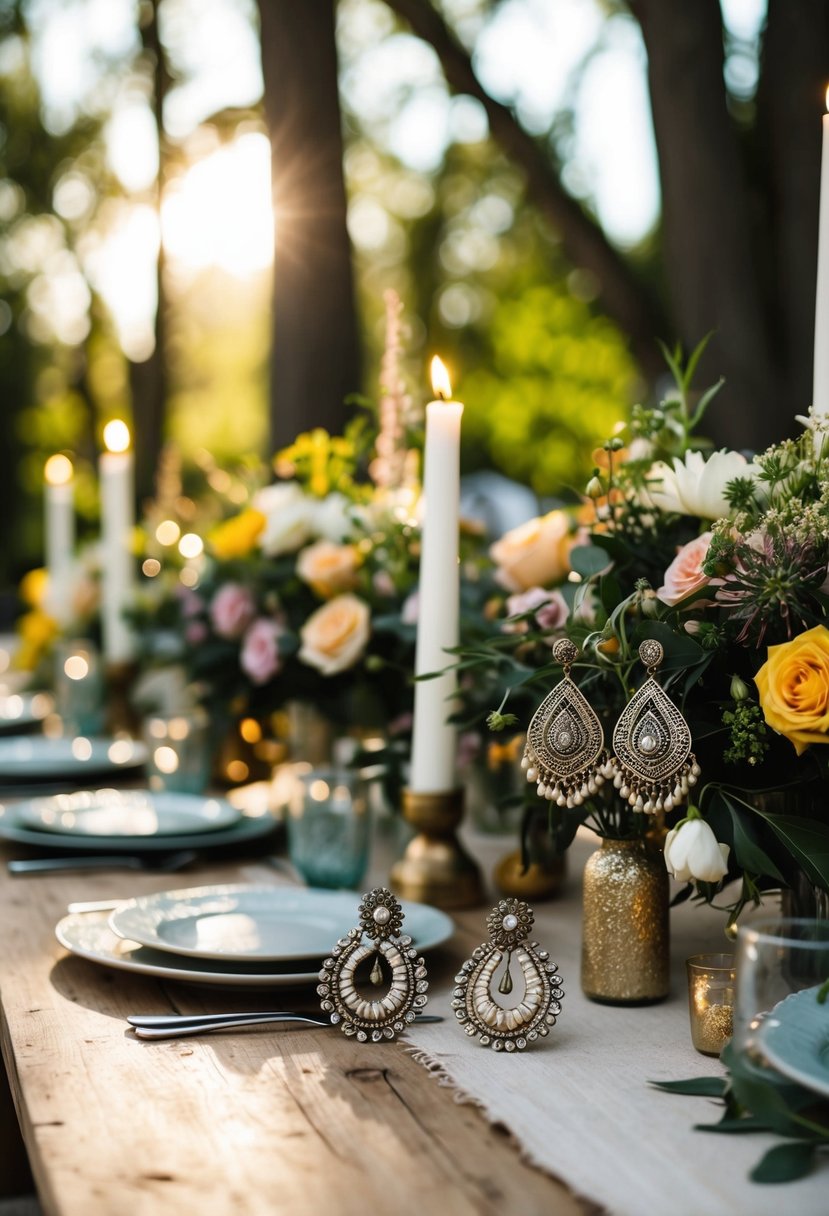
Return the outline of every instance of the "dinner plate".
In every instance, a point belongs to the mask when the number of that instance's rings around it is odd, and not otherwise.
[[[762,1021],[757,1037],[756,1044],[770,1065],[785,1076],[812,1091],[829,1097],[829,1004],[819,1004],[816,998],[818,990],[816,986],[790,995],[778,1004]]]
[[[270,815],[243,815],[234,823],[227,827],[208,832],[203,831],[138,837],[127,842],[123,836],[76,836],[27,827],[19,818],[19,803],[0,803],[0,837],[19,843],[47,850],[49,854],[80,852],[85,854],[110,853],[123,854],[127,845],[129,853],[137,855],[162,851],[168,852],[183,849],[209,850],[235,847],[266,836],[275,830],[277,823]]]
[[[126,839],[201,833],[216,831],[238,822],[242,814],[224,799],[182,793],[100,789],[38,798],[17,805],[17,819],[23,826],[51,834]]]
[[[273,964],[260,967],[224,961],[220,962],[172,956],[118,937],[108,925],[108,913],[67,914],[56,926],[56,935],[60,943],[74,955],[111,968],[202,985],[220,985],[226,987],[264,987],[292,986],[318,982],[319,961],[315,959],[312,970],[303,969],[302,965],[283,967]]]
[[[354,892],[239,884],[173,890],[140,897],[119,906],[110,916],[110,926],[119,936],[168,953],[202,959],[266,962],[325,956],[335,942],[357,923],[358,896]],[[421,951],[432,948],[450,937],[454,926],[446,914],[424,904],[404,902],[405,928]]]
[[[144,764],[148,755],[145,743],[131,740],[80,736],[74,739],[66,737],[54,738],[38,735],[32,736],[0,738],[0,782],[29,780],[48,781],[57,777],[86,780],[91,773],[99,774],[134,769]]]
[[[54,708],[54,701],[51,694],[45,692],[23,693],[12,692],[0,695],[0,731],[4,734],[28,730],[42,722]]]

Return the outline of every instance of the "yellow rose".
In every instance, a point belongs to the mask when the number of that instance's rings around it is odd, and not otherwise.
[[[500,580],[510,591],[523,591],[536,586],[547,587],[562,580],[569,573],[570,518],[563,510],[555,510],[542,517],[535,518],[508,532],[490,547],[490,555],[497,566]]]
[[[786,643],[768,647],[767,660],[755,677],[766,722],[771,728],[791,741],[799,756],[812,743],[829,743],[829,629],[819,624]]]
[[[247,508],[237,515],[217,526],[210,535],[209,540],[213,552],[220,560],[229,560],[247,556],[252,550],[265,527],[266,519],[263,513],[253,508]]]
[[[362,600],[353,595],[342,594],[323,605],[310,616],[300,631],[302,644],[299,653],[300,660],[317,669],[324,675],[333,675],[354,665],[362,655],[370,636],[370,607]]]
[[[35,669],[55,639],[59,631],[57,622],[46,613],[38,609],[33,609],[20,617],[17,623],[17,631],[21,641],[14,657],[14,664],[16,668],[30,671]]]
[[[19,584],[19,594],[21,599],[31,608],[37,609],[41,607],[45,599],[48,580],[48,575],[45,568],[34,568],[24,575]]]
[[[312,588],[321,598],[328,599],[340,593],[352,590],[357,585],[356,573],[359,562],[358,552],[354,546],[336,544],[324,539],[302,550],[298,558],[296,567],[298,576]]]

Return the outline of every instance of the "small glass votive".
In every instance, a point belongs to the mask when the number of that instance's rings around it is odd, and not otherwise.
[[[312,769],[297,775],[289,805],[286,823],[289,856],[292,863],[310,886],[330,888],[354,888],[360,884],[366,872],[369,856],[371,815],[363,781],[357,773],[341,769]]]
[[[208,784],[211,768],[208,721],[206,711],[195,709],[168,715],[155,715],[146,719],[144,732],[149,751],[147,763],[148,782],[151,790],[195,794],[203,793]]]
[[[54,687],[56,711],[62,723],[64,734],[85,736],[101,734],[105,723],[105,696],[104,673],[99,653],[95,643],[87,639],[58,640],[54,649]]]
[[[691,1037],[694,1048],[703,1055],[718,1056],[732,1035],[736,977],[734,956],[730,954],[714,953],[693,956],[686,960]]]

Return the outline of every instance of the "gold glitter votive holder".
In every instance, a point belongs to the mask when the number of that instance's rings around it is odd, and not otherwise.
[[[732,1035],[736,972],[734,954],[712,953],[693,956],[686,960],[691,1037],[694,1048],[703,1055],[718,1056]]]

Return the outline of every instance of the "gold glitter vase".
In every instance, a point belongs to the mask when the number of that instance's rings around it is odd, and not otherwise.
[[[581,983],[584,992],[590,999],[611,1004],[644,1004],[658,1002],[667,996],[669,985],[669,883],[663,855],[644,840],[618,840],[603,838],[600,847],[588,860],[584,870]]]

